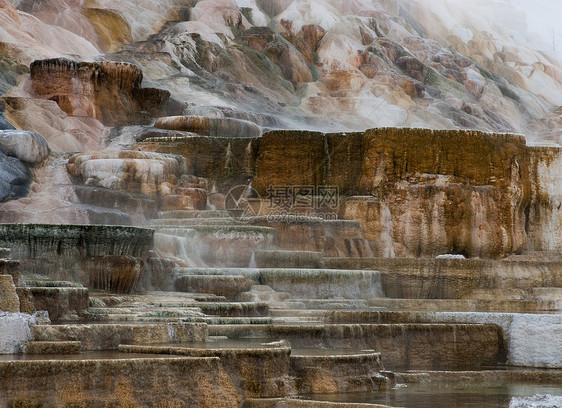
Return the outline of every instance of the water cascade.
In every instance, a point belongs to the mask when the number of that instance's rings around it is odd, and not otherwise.
[[[414,1],[309,1],[213,1],[111,2],[62,6],[57,2],[0,2],[0,108],[0,406],[176,406],[256,408],[273,407],[358,407],[557,406],[562,390],[562,243],[561,222],[562,148],[553,142],[560,129],[560,67],[555,58],[512,42],[521,35],[521,15],[495,3],[495,18],[482,22],[479,3],[462,11]]]

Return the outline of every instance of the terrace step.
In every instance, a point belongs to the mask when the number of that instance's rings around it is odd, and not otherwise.
[[[397,368],[414,369],[431,367],[433,369],[456,369],[473,367],[494,366],[505,361],[502,329],[496,324],[425,323],[387,324],[315,324],[306,323],[291,325],[233,325],[209,326],[209,334],[213,336],[226,336],[233,339],[257,338],[268,339],[286,339],[292,347],[305,348],[347,349],[351,350],[364,349],[372,349],[381,353],[385,367],[393,369]]]
[[[77,354],[81,353],[82,345],[80,341],[27,341],[24,352],[26,354],[39,354],[43,355],[66,354]]]
[[[208,335],[207,325],[203,323],[171,322],[167,323],[140,323],[134,324],[130,323],[112,324],[72,324],[50,325],[36,325],[31,328],[31,341],[80,341],[82,345],[82,351],[115,350],[119,344],[139,344],[172,343],[196,341],[205,341]]]
[[[186,219],[215,218],[225,218],[229,217],[229,213],[224,210],[178,210],[174,211],[162,211],[158,213],[159,219]]]
[[[266,285],[278,292],[289,292],[294,299],[332,299],[336,298],[347,299],[364,299],[377,298],[383,296],[380,281],[380,275],[379,271],[359,270],[305,269],[286,268],[175,268],[176,282],[183,282],[185,276],[192,276],[196,275],[203,276],[243,276],[256,285]],[[195,287],[185,291],[194,291]]]
[[[194,217],[190,218],[168,218],[154,219],[150,221],[149,225],[160,226],[182,226],[186,227],[193,226],[216,226],[233,225],[237,225],[235,220],[225,217],[212,218],[210,217]]]
[[[287,268],[310,269],[317,269],[324,268],[323,256],[322,252],[306,251],[267,250],[257,250],[254,255],[255,266],[259,268]]]

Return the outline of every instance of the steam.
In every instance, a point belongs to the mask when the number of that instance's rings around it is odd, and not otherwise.
[[[555,53],[559,60],[562,60],[562,29],[559,24],[562,13],[562,3],[558,0],[501,0],[513,6],[517,9],[525,12],[527,21],[528,32],[531,36],[529,39],[531,44],[537,49]]]

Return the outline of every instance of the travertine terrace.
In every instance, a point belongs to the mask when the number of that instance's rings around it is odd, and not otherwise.
[[[562,390],[562,150],[560,146],[562,73],[557,57],[537,48],[524,30],[525,16],[500,1],[489,5],[473,0],[460,9],[454,0],[437,3],[423,0],[384,1],[290,0],[42,1],[0,1],[0,407],[361,407],[461,407],[468,403],[484,407],[557,406]]]

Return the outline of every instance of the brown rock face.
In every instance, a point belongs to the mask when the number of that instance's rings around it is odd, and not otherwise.
[[[275,33],[271,28],[267,27],[253,27],[243,33],[243,39],[247,42],[249,47],[258,52],[262,52],[266,45],[271,42],[275,41],[277,37]]]
[[[106,255],[102,256],[88,257],[81,260],[83,269],[89,271],[89,276],[90,280],[89,287],[95,289],[107,290],[116,293],[131,293],[136,289],[140,279],[142,267],[144,263],[142,259],[128,256],[116,256]]]
[[[269,44],[265,47],[264,52],[269,58],[271,60],[278,65],[281,70],[283,77],[295,85],[308,82],[312,82],[313,78],[307,62],[303,56],[296,50],[285,43],[280,41],[276,41]]]
[[[103,61],[98,63],[72,61],[65,58],[34,61],[30,67],[32,89],[43,98],[56,101],[63,111],[72,116],[84,116],[96,118],[106,125],[113,126],[131,123],[147,123],[151,117],[164,115],[165,107],[170,95],[168,91],[149,88],[141,88],[143,75],[141,70],[133,64]]]
[[[463,253],[470,256],[497,257],[519,250],[525,244],[525,207],[529,204],[530,192],[528,159],[524,138],[518,136],[485,134],[476,132],[456,132],[410,131],[377,129],[368,131],[364,135],[364,158],[360,189],[368,191],[385,200],[392,217],[392,233],[396,254],[424,256],[434,256],[440,253]]]
[[[264,198],[270,186],[288,186],[325,185],[336,187],[342,196],[365,195],[371,196],[344,201],[340,209],[340,216],[346,219],[356,219],[365,226],[366,237],[374,241],[377,255],[390,256],[433,256],[446,253],[461,253],[469,256],[500,257],[521,249],[526,242],[525,211],[530,201],[530,185],[527,149],[523,137],[472,132],[390,129],[374,129],[361,133],[323,135],[319,133],[284,131],[266,133],[261,139],[255,163],[255,175],[252,185]]]
[[[13,361],[3,361],[0,368],[2,394],[0,404],[15,404],[19,406],[63,405],[71,406],[105,407],[108,403],[114,406],[178,406],[182,405],[204,407],[242,407],[241,396],[234,387],[231,380],[222,367],[218,358],[175,358],[171,359],[155,358],[153,359],[131,359],[66,361],[62,360],[55,363],[48,361],[36,361],[16,369]],[[167,378],[162,383],[152,380],[156,378]],[[44,378],[46,381],[33,381],[38,377]]]
[[[15,286],[11,275],[0,275],[0,311],[10,312],[14,313],[16,312],[20,312],[20,304],[18,295],[17,295]]]

